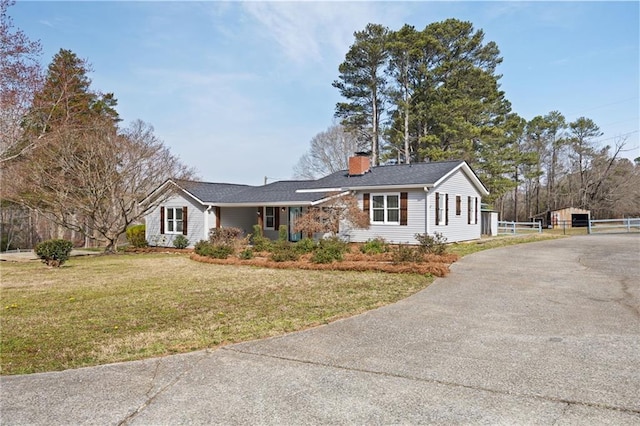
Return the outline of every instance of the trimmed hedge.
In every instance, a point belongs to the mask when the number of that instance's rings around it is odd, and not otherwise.
[[[37,244],[34,250],[37,256],[46,264],[53,267],[59,267],[69,259],[71,251],[73,247],[73,243],[70,241],[62,239],[50,239]]]

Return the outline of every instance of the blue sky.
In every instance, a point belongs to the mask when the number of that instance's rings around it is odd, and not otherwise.
[[[8,9],[15,26],[42,43],[45,67],[60,48],[69,49],[92,64],[92,88],[104,92],[113,92],[118,100],[118,111],[125,124],[138,118],[154,126],[156,134],[183,162],[195,168],[201,180],[262,185],[265,175],[269,181],[291,178],[294,165],[308,148],[311,138],[332,124],[335,104],[342,99],[331,84],[339,75],[337,70],[353,40],[353,32],[361,30],[369,23],[380,23],[396,31],[406,22],[420,29],[433,22],[451,18],[469,21],[485,32],[485,41],[497,42],[504,60],[497,72],[502,73],[501,86],[516,113],[528,120],[558,109],[570,122],[583,115],[594,120],[604,133],[601,144],[612,144],[620,137],[626,137],[626,158],[640,157],[639,133],[639,44],[639,2],[314,2],[155,2],[57,2],[25,0]]]

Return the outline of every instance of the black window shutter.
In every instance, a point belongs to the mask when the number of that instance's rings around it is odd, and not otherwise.
[[[160,207],[160,234],[164,234],[165,232],[165,209],[164,207]]]
[[[435,218],[436,223],[434,224],[439,225],[440,223],[440,207],[439,203],[440,203],[439,193],[437,191],[435,194],[435,211],[436,213]]]
[[[467,197],[468,208],[467,209],[468,220],[468,224],[471,224],[471,213],[472,199],[471,197]]]
[[[475,211],[474,209],[475,217],[475,224],[479,223],[478,222],[478,198],[476,197],[474,197],[475,201]]]
[[[183,229],[182,233],[183,235],[187,235],[188,234],[187,223],[187,208],[185,205],[183,208]]]
[[[406,192],[401,192],[400,195],[400,225],[405,227],[408,223],[408,193]]]
[[[448,225],[449,219],[449,199],[448,194],[445,194],[445,225]]]

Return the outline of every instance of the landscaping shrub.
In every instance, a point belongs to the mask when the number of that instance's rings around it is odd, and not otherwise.
[[[234,247],[226,245],[215,245],[213,246],[212,247],[210,257],[216,258],[219,259],[225,259],[234,253]]]
[[[211,252],[211,250],[213,246],[209,241],[203,240],[199,240],[194,246],[194,252],[199,255],[204,256],[209,256]]]
[[[436,231],[432,236],[426,233],[424,234],[416,234],[415,236],[416,240],[420,243],[420,250],[424,253],[431,253],[435,254],[440,255],[445,253],[447,248],[446,243],[447,239],[444,235]]]
[[[317,247],[316,243],[313,239],[305,237],[295,243],[295,249],[300,253],[304,254],[313,252]]]
[[[173,244],[175,248],[182,249],[186,248],[189,244],[189,240],[183,235],[178,235],[173,239]]]
[[[386,242],[383,238],[374,238],[376,239],[371,239],[367,241],[360,247],[360,251],[365,254],[379,254],[384,253],[388,251],[388,246]]]
[[[234,227],[230,227],[228,228],[214,228],[210,229],[209,234],[209,242],[213,245],[227,245],[231,246],[235,245],[236,241],[241,239],[243,235],[244,231],[242,229]]]
[[[419,263],[424,261],[424,257],[421,249],[413,246],[403,244],[399,244],[396,248],[392,250],[392,259],[393,263]]]
[[[144,224],[140,224],[142,225],[138,225],[130,226],[126,231],[126,237],[128,242],[131,247],[138,248],[143,248],[148,246],[148,243],[145,237],[145,232],[146,228]]]
[[[311,259],[312,263],[330,263],[334,261],[342,261],[345,253],[349,250],[348,245],[346,242],[337,237],[330,237],[319,241],[318,247],[314,252]]]
[[[253,226],[253,232],[251,240],[255,251],[261,252],[266,251],[270,251],[272,247],[272,242],[268,238],[264,237],[261,226],[257,224]]]
[[[69,259],[73,245],[71,241],[60,239],[53,239],[51,240],[47,240],[37,244],[34,250],[37,256],[46,264],[50,266],[56,267],[60,266]]]
[[[297,261],[300,257],[300,255],[296,249],[294,245],[287,241],[278,241],[278,243],[272,245],[271,250],[271,254],[270,259],[276,262]]]
[[[280,225],[278,231],[278,239],[281,241],[287,241],[288,239],[288,229],[286,225]]]
[[[199,255],[219,259],[225,259],[229,256],[234,253],[234,247],[226,244],[212,244],[211,242],[204,240],[200,240],[194,247],[194,252]]]
[[[311,258],[311,262],[318,264],[325,264],[343,260],[342,254],[333,250],[325,248],[318,248],[313,254]]]
[[[250,248],[245,248],[238,256],[239,258],[245,260],[249,260],[254,258],[253,250]]]
[[[330,249],[343,254],[349,252],[349,247],[347,242],[343,240],[336,236],[331,236],[333,237],[324,238],[320,240],[318,244],[320,248]]]

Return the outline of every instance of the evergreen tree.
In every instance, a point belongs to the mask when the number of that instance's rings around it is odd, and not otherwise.
[[[332,84],[348,102],[341,102],[336,105],[335,115],[342,119],[342,124],[350,131],[355,131],[370,140],[373,165],[379,165],[379,153],[381,130],[381,119],[385,106],[385,87],[387,83],[383,71],[387,63],[388,53],[387,43],[389,34],[389,30],[385,27],[375,24],[368,24],[364,30],[354,33],[355,41],[347,53],[344,61],[339,67],[339,79]]]
[[[49,67],[42,89],[36,93],[30,113],[25,123],[28,136],[40,137],[54,129],[63,127],[81,127],[90,123],[97,117],[102,117],[112,121],[114,125],[119,119],[115,108],[117,101],[112,94],[101,95],[90,90],[91,81],[87,75],[90,70],[89,65],[70,50],[61,49],[54,57]]]
[[[581,117],[569,124],[570,133],[569,140],[571,151],[570,157],[572,157],[574,173],[577,173],[579,179],[578,184],[579,197],[581,206],[586,206],[588,201],[587,197],[589,181],[588,177],[590,165],[598,153],[596,148],[594,139],[602,136],[602,132],[592,119]]]
[[[492,137],[496,127],[503,124],[510,107],[498,85],[499,75],[495,74],[496,67],[502,62],[497,45],[493,41],[485,44],[483,30],[475,30],[470,22],[449,19],[444,21],[428,25],[424,31],[428,44],[432,46],[428,51],[433,57],[426,61],[431,67],[423,80],[427,86],[421,93],[428,93],[429,97],[423,104],[427,111],[424,115],[429,119],[426,123],[427,132],[421,137],[420,146],[422,156],[432,160],[457,158],[466,160],[473,165],[475,161],[474,142],[485,137]]]
[[[421,42],[420,35],[413,26],[405,25],[398,31],[391,33],[389,37],[388,48],[390,58],[386,72],[392,80],[389,94],[394,106],[390,112],[392,124],[388,132],[389,140],[398,152],[403,154],[405,164],[411,162],[411,141],[418,139],[411,132],[410,126],[413,97],[416,89],[416,85],[413,80],[414,76],[418,74],[416,68],[419,62]]]

